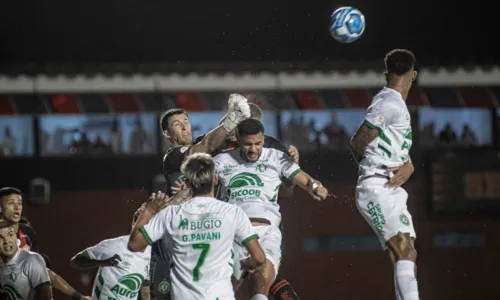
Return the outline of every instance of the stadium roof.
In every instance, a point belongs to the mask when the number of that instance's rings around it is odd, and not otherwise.
[[[242,62],[238,63],[218,62],[194,63],[113,63],[47,63],[43,64],[31,63],[8,65],[0,68],[0,75],[11,77],[23,75],[32,76],[36,75],[57,76],[61,75],[68,76],[87,76],[91,77],[100,74],[107,76],[113,76],[119,74],[124,76],[160,74],[164,75],[177,74],[183,75],[195,73],[200,74],[214,73],[219,74],[231,73],[235,74],[261,72],[275,73],[284,72],[291,73],[326,72],[352,73],[383,72],[383,61],[373,62],[364,61],[354,62],[347,61],[341,62],[272,62],[256,62]],[[487,72],[495,68],[495,65],[456,64],[452,65],[426,65],[421,68],[429,71],[438,72],[446,71],[453,72],[462,69],[469,71],[476,70],[483,70]]]
[[[0,93],[61,92],[148,92],[181,91],[260,90],[284,90],[381,87],[386,82],[381,69],[342,69],[314,68],[310,65],[306,68],[300,69],[266,65],[269,68],[253,68],[243,65],[230,71],[219,69],[217,65],[210,65],[200,66],[198,70],[172,66],[169,70],[165,64],[163,71],[159,68],[152,70],[141,72],[140,68],[126,66],[109,68],[81,69],[49,68],[43,73],[23,71],[0,76]],[[420,70],[418,78],[418,84],[423,87],[470,86],[500,86],[500,69],[497,65],[491,67],[461,68],[425,68]]]

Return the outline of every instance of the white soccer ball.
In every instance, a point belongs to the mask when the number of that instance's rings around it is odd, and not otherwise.
[[[350,43],[359,39],[363,33],[365,29],[365,17],[360,11],[355,8],[351,7],[340,7],[333,12],[331,16],[330,25],[330,33],[333,38],[338,41],[342,43]]]

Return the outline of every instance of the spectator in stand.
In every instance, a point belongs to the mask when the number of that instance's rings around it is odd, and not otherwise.
[[[463,127],[463,129],[461,137],[461,144],[464,146],[477,146],[477,139],[475,134],[466,123]]]
[[[457,140],[457,134],[454,132],[452,127],[450,123],[447,123],[444,128],[439,134],[439,145],[442,146],[452,146],[456,144]]]

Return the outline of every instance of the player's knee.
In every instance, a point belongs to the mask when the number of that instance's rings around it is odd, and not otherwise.
[[[398,232],[398,234],[390,239],[387,244],[390,250],[394,255],[396,260],[409,260],[415,262],[417,257],[417,253],[414,247],[412,239],[408,233],[404,233]]]

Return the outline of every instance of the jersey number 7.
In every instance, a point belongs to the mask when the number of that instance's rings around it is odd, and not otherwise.
[[[200,271],[201,266],[205,263],[205,259],[210,249],[210,244],[200,243],[202,244],[193,244],[192,247],[195,250],[201,250],[201,253],[195,267],[194,266],[193,273],[193,279],[194,283],[199,281]]]

